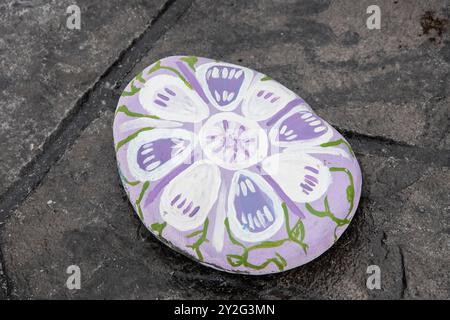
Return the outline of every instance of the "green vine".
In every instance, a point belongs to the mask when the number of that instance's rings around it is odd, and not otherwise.
[[[125,105],[120,105],[116,110],[116,114],[121,112],[130,117],[142,117],[154,119],[160,119],[160,118],[154,115],[148,115],[134,112],[129,110]]]
[[[141,132],[148,131],[153,129],[153,127],[147,127],[139,129],[135,132],[117,143],[116,148],[116,152],[124,145],[126,144],[137,137]]]
[[[317,210],[312,207],[309,203],[306,203],[305,205],[308,211],[312,214],[318,217],[328,217],[339,226],[342,226],[347,224],[351,222],[346,219],[341,219],[336,217],[331,211],[329,207],[328,199],[326,196],[324,200],[324,204],[325,210],[323,211]]]
[[[140,72],[135,78],[135,79],[143,84],[145,84],[145,79],[143,77],[143,72]]]
[[[141,182],[139,181],[130,181],[125,177],[119,167],[118,170],[118,171],[120,179],[122,183],[122,185],[127,184],[131,186],[135,186],[139,184]]]
[[[346,198],[350,205],[350,206],[346,215],[343,219],[336,217],[331,211],[329,205],[328,199],[326,196],[324,199],[324,211],[317,210],[312,207],[311,204],[307,203],[305,205],[306,209],[312,214],[318,217],[327,217],[331,219],[336,225],[334,232],[334,236],[335,242],[337,239],[337,235],[336,233],[338,228],[350,223],[349,217],[354,207],[354,198],[355,194],[354,187],[354,183],[352,173],[346,168],[335,167],[331,167],[329,172],[341,172],[345,173],[348,177],[350,182],[349,186],[346,188]]]
[[[123,91],[121,95],[123,97],[127,97],[132,96],[137,93],[142,89],[140,88],[135,86],[135,81],[137,81],[143,84],[145,83],[145,79],[141,76],[143,75],[141,71],[131,82],[130,89],[130,91]]]
[[[123,97],[127,97],[132,96],[140,91],[140,88],[136,87],[134,84],[134,79],[131,83],[130,87],[131,89],[130,91],[126,91],[124,90],[121,95]]]
[[[305,230],[304,225],[301,219],[298,219],[296,223],[292,229],[290,228],[289,221],[289,214],[287,206],[284,202],[282,206],[285,219],[286,232],[287,232],[289,240],[296,243],[301,246],[305,254],[307,254],[308,245],[304,242],[305,234]]]
[[[171,67],[165,66],[161,66],[161,61],[158,61],[148,72],[148,74],[150,74],[157,71],[162,69],[170,71],[176,74],[184,83],[189,89],[193,89],[191,85],[180,72],[176,69]]]
[[[167,225],[167,223],[165,222],[161,223],[154,223],[150,226],[153,231],[157,233],[158,237],[162,237],[162,233],[163,231]]]
[[[231,243],[242,248],[244,252],[240,255],[234,254],[227,254],[227,261],[231,266],[236,267],[242,266],[256,270],[262,270],[272,263],[276,265],[281,272],[287,265],[286,261],[279,253],[275,252],[275,257],[269,258],[261,264],[255,264],[248,261],[250,252],[259,249],[275,248],[281,246],[287,242],[293,242],[299,244],[305,253],[307,253],[308,245],[304,243],[305,231],[303,223],[300,218],[291,230],[289,223],[289,215],[287,207],[283,202],[282,207],[284,213],[286,230],[288,237],[284,239],[272,241],[264,241],[258,244],[248,247],[243,244],[234,238],[230,229],[228,218],[224,221],[227,233]]]
[[[338,140],[327,142],[320,145],[322,147],[330,147],[337,146],[343,144],[347,147],[350,153],[354,158],[355,156],[355,155],[351,147],[348,142],[347,142],[343,139],[338,139]]]
[[[121,175],[120,176],[122,180],[122,181],[131,186],[136,186],[141,182],[139,181],[129,181],[125,176]]]
[[[139,218],[143,221],[144,219],[142,210],[140,204],[143,198],[145,193],[149,186],[149,181],[147,181],[144,183],[139,196],[137,200],[136,201],[136,206],[138,210],[138,214]]]
[[[197,256],[200,261],[203,261],[203,255],[200,249],[200,247],[204,242],[208,242],[207,237],[206,239],[208,228],[209,221],[206,217],[206,219],[201,230],[196,231],[186,236],[188,238],[192,238],[198,235],[200,235],[196,242],[195,242],[191,245],[187,245],[187,247],[193,249]]]
[[[341,172],[345,173],[348,177],[350,183],[346,190],[346,195],[348,203],[349,201],[350,206],[346,216],[347,219],[352,212],[354,205],[355,190],[353,176],[351,172],[347,168],[333,167],[329,168],[330,172]]]
[[[189,57],[184,57],[179,60],[181,60],[187,63],[190,68],[195,72],[195,64],[198,62],[198,58],[194,56],[187,56]]]

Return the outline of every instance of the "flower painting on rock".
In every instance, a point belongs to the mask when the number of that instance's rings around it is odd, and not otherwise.
[[[148,229],[166,244],[208,266],[228,272],[252,274],[264,274],[284,271],[304,264],[316,258],[332,246],[348,226],[357,208],[361,190],[361,171],[351,147],[337,131],[312,111],[309,105],[292,91],[265,75],[242,66],[191,56],[175,56],[160,60],[143,70],[127,85],[118,103],[114,123],[114,141],[120,177],[127,194],[139,217]]]

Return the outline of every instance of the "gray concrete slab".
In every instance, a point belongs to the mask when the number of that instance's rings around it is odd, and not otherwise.
[[[67,116],[74,112],[77,103],[119,56],[149,25],[152,19],[166,1],[162,0],[129,2],[124,0],[101,1],[76,1],[81,10],[81,30],[71,30],[66,27],[66,20],[69,16],[66,12],[67,7],[75,3],[69,0],[57,1],[25,1],[10,0],[0,3],[0,71],[0,151],[0,195],[6,191],[18,178],[23,170],[44,148],[45,144]]]

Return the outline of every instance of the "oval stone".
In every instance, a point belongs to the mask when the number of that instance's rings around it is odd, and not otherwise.
[[[303,99],[268,76],[245,67],[209,59],[190,56],[174,56],[160,60],[146,68],[129,83],[120,97],[114,120],[114,141],[120,177],[126,192],[137,214],[147,228],[164,243],[203,264],[223,271],[256,275],[280,272],[302,265],[318,257],[332,246],[347,228],[357,208],[361,192],[361,172],[355,155],[347,141],[331,126],[317,115]]]

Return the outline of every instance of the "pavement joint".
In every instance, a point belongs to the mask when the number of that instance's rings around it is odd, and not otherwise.
[[[5,291],[5,297],[6,299],[10,299],[12,291],[12,283],[7,273],[5,265],[5,261],[4,257],[3,252],[0,245],[0,281],[0,286],[2,286]]]
[[[348,139],[356,154],[369,154],[387,156],[393,157],[397,159],[408,160],[414,160],[434,165],[440,167],[450,167],[450,150],[438,150],[425,148],[411,145],[384,137],[380,136],[371,136],[340,128],[337,126],[333,126],[347,139]],[[362,149],[366,152],[361,152]]]
[[[407,291],[408,289],[408,284],[405,267],[405,260],[403,250],[401,246],[398,246],[400,255],[401,268],[402,274],[402,284],[401,299],[404,299]]]

